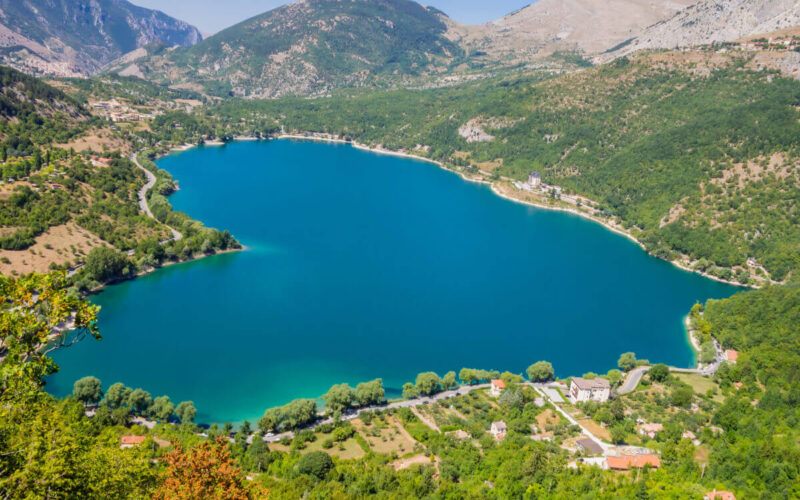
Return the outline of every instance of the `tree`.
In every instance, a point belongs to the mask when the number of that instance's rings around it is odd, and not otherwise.
[[[102,390],[100,380],[92,376],[87,376],[75,382],[73,389],[73,396],[79,401],[85,404],[93,404],[98,402],[102,396]]]
[[[132,390],[119,381],[109,387],[105,397],[105,402],[112,408],[116,408],[128,404],[128,399]]]
[[[626,372],[631,370],[636,367],[637,361],[634,352],[626,352],[621,355],[618,361],[618,367]]]
[[[248,420],[244,420],[240,428],[240,432],[247,436],[251,434],[252,434],[252,429],[251,424]]]
[[[689,407],[693,399],[694,393],[691,387],[685,386],[681,386],[672,391],[671,396],[671,401],[674,406],[683,407]]]
[[[422,395],[431,395],[441,390],[441,379],[435,372],[424,372],[419,374],[416,379],[415,388],[418,393]]]
[[[92,248],[87,256],[85,265],[83,269],[83,273],[92,280],[100,282],[105,282],[122,276],[124,271],[128,265],[128,260],[123,254],[114,249],[103,246]]]
[[[253,440],[252,444],[247,449],[244,460],[247,465],[247,469],[259,473],[269,464],[270,455],[270,451],[267,445],[263,440],[258,438]]]
[[[192,423],[196,415],[196,410],[193,401],[183,401],[176,406],[175,413],[178,417],[182,423]]]
[[[53,360],[46,355],[58,348],[70,346],[88,336],[101,339],[96,323],[98,307],[67,293],[69,284],[64,273],[55,273],[47,275],[32,274],[18,279],[10,278],[0,275],[0,295],[3,299],[2,324],[0,331],[0,343],[4,350],[0,373],[0,408],[4,408],[3,419],[9,418],[10,404],[39,396],[45,377],[56,372],[57,368]],[[66,331],[59,325],[74,321],[74,329]]]
[[[442,386],[445,390],[449,390],[456,387],[456,375],[454,371],[448,371],[442,378]]]
[[[608,371],[606,376],[612,388],[620,384],[623,379],[623,375],[621,371],[617,369],[612,369]]]
[[[618,398],[613,400],[609,407],[609,411],[612,417],[616,421],[622,421],[625,416],[625,406],[620,398]]]
[[[257,426],[262,434],[265,434],[275,429],[275,421],[272,417],[272,415],[268,412],[257,421]]]
[[[131,420],[130,409],[123,406],[121,406],[114,409],[111,414],[111,419],[114,425],[124,426],[128,426]]]
[[[716,350],[714,345],[713,340],[709,339],[701,345],[699,357],[700,362],[705,363],[712,363],[716,355]]]
[[[233,459],[224,439],[219,438],[213,444],[207,441],[187,450],[179,446],[164,456],[166,468],[161,476],[159,485],[152,497],[155,500],[192,500],[197,499],[244,500],[263,498],[264,492],[255,484],[248,481]]]
[[[303,455],[298,465],[298,471],[303,474],[308,474],[320,480],[324,478],[333,466],[332,458],[326,453],[322,451],[315,451]]]
[[[404,384],[402,391],[402,397],[405,399],[411,399],[415,398],[419,395],[418,391],[412,383],[408,382]]]
[[[343,411],[351,407],[355,399],[355,390],[346,384],[333,385],[326,394],[322,398],[325,402],[328,410],[332,412],[337,411]]]
[[[379,378],[372,381],[358,384],[355,391],[355,399],[359,406],[367,406],[381,404],[385,398],[385,392],[382,383],[382,379]]]
[[[500,405],[511,409],[518,409],[522,407],[524,402],[523,398],[518,389],[516,390],[505,390],[501,395],[498,401]]]
[[[175,405],[170,400],[169,396],[161,396],[154,399],[151,409],[152,415],[158,420],[166,422],[173,413],[175,409]]]
[[[530,381],[535,382],[545,382],[554,379],[554,372],[552,364],[546,361],[538,361],[527,368],[526,372]]]
[[[648,372],[648,376],[652,381],[657,382],[663,382],[668,379],[670,374],[668,366],[664,364],[656,364],[650,368]]]
[[[269,423],[273,423],[271,428],[276,428],[282,430],[290,429],[292,430],[317,420],[317,411],[316,400],[312,399],[297,399],[281,407],[268,409],[262,418],[263,422],[259,420],[259,427],[263,429],[262,422],[265,426]]]
[[[136,412],[143,414],[147,413],[153,403],[150,393],[140,388],[138,388],[131,392],[128,398],[128,406]]]
[[[459,373],[459,378],[464,384],[471,385],[476,382],[475,370],[467,368],[462,368]]]

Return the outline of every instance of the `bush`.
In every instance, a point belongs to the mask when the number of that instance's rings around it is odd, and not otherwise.
[[[309,475],[321,480],[323,479],[333,466],[332,458],[327,453],[320,451],[315,451],[303,455],[298,465],[298,469],[300,473]]]

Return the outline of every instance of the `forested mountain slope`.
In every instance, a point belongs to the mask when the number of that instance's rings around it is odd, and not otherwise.
[[[171,45],[191,46],[202,39],[199,31],[186,23],[170,17],[160,12],[136,6],[125,0],[0,0],[0,60],[5,64],[11,64],[30,72],[68,76],[92,74],[117,57],[150,43],[161,42]]]
[[[542,173],[544,180],[599,202],[599,209],[609,217],[619,218],[654,254],[671,259],[687,258],[697,269],[710,269],[722,277],[733,276],[714,267],[734,268],[745,281],[748,274],[766,274],[780,281],[800,265],[800,158],[796,139],[800,133],[800,84],[772,70],[760,70],[748,53],[721,54],[710,52],[652,54],[544,81],[535,76],[428,91],[402,91],[374,94],[353,99],[282,100],[247,103],[227,102],[212,112],[237,125],[244,116],[255,129],[320,132],[351,137],[362,142],[415,152],[456,165],[476,167],[500,176],[524,180],[532,170]],[[462,133],[467,124],[484,132],[483,139],[469,141]]]
[[[137,61],[138,68],[149,78],[175,84],[200,84],[217,94],[270,97],[292,94],[319,94],[338,87],[357,87],[381,78],[427,75],[443,71],[465,54],[461,47],[444,36],[446,28],[437,11],[409,0],[304,0],[280,7],[224,30],[189,49],[175,51],[160,57]]]

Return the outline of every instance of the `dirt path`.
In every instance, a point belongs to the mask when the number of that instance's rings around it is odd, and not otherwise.
[[[423,423],[432,429],[438,432],[441,432],[440,428],[436,424],[436,423],[425,416],[415,407],[412,407],[411,410]]]

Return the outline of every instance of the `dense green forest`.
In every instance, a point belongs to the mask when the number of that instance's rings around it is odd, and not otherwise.
[[[669,258],[685,253],[702,269],[718,268],[719,277],[732,278],[731,268],[745,268],[748,259],[754,259],[773,279],[782,280],[800,264],[799,172],[796,166],[800,84],[771,71],[752,71],[745,58],[734,56],[704,72],[697,69],[699,63],[683,64],[657,53],[547,80],[539,75],[468,84],[450,88],[420,91],[406,90],[329,98],[256,101],[228,101],[206,111],[243,133],[284,131],[326,133],[421,154],[457,166],[475,166],[522,181],[532,170],[542,173],[544,181],[596,200],[605,216],[616,216],[657,256]],[[494,139],[468,143],[458,130],[472,120]]]

